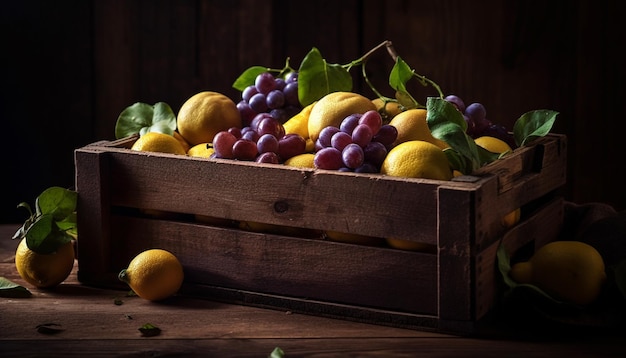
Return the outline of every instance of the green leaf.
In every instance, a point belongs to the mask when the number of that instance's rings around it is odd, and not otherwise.
[[[139,134],[154,131],[160,132],[171,135],[176,129],[176,117],[170,106],[163,102],[159,102],[152,106],[148,104],[138,102],[123,110],[120,114],[116,122],[115,133],[117,139],[127,137],[135,134]]]
[[[74,238],[64,231],[60,230],[51,214],[43,214],[37,218],[33,224],[28,228],[25,234],[27,246],[33,251],[40,254],[49,254],[54,252],[61,246],[66,243],[71,241]]]
[[[298,71],[298,85],[299,99],[302,106],[306,106],[328,94],[333,92],[344,91],[348,92],[352,91],[352,77],[348,71],[342,66],[338,64],[330,64],[325,61],[318,49],[314,48],[305,56]]]
[[[32,293],[28,289],[9,280],[3,277],[0,277],[0,297],[11,298],[27,298],[32,296]]]
[[[452,104],[445,100],[437,97],[429,97],[427,100],[427,122],[432,135],[436,138],[445,141],[455,153],[447,152],[446,154],[451,161],[452,168],[457,170],[465,174],[469,174],[488,162],[497,159],[498,154],[491,153],[477,146],[472,138],[466,134],[467,125],[461,113]]]
[[[144,337],[150,337],[157,336],[161,333],[161,329],[153,324],[147,323],[145,324],[139,328],[139,330]]]
[[[516,144],[519,146],[527,145],[535,139],[546,135],[550,132],[558,114],[558,112],[550,110],[533,110],[522,115],[514,124],[513,133]]]
[[[258,66],[252,66],[244,71],[235,81],[232,86],[234,88],[242,92],[247,87],[254,84],[257,76],[262,73],[270,71],[267,67]]]
[[[398,56],[389,76],[389,84],[396,92],[396,98],[402,106],[408,109],[422,107],[409,93],[406,88],[406,83],[413,78],[414,72],[405,61]]]
[[[55,221],[60,221],[66,218],[76,210],[77,198],[77,192],[63,188],[54,186],[46,189],[36,198],[36,204],[39,213],[52,215]]]
[[[279,347],[275,347],[268,357],[269,358],[281,358],[285,357],[284,351]]]

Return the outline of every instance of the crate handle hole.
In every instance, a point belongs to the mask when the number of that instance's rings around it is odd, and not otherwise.
[[[280,213],[284,213],[289,209],[289,205],[287,202],[283,201],[278,201],[274,203],[274,208],[275,212]]]

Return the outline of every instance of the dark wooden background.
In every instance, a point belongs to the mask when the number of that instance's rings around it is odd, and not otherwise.
[[[3,3],[0,16],[2,72],[1,119],[5,139],[0,140],[3,161],[0,222],[22,222],[27,214],[15,208],[20,201],[32,202],[43,189],[53,185],[72,187],[74,183],[73,150],[95,141],[114,139],[114,125],[121,110],[136,102],[167,102],[176,112],[187,98],[203,89],[221,92],[238,101],[240,94],[230,86],[242,71],[255,64],[281,69],[288,56],[295,68],[313,46],[331,63],[349,63],[384,40],[392,40],[399,55],[419,73],[436,81],[446,93],[458,94],[468,102],[481,101],[487,108],[489,119],[510,127],[519,116],[529,110],[547,108],[561,112],[553,131],[568,135],[568,183],[564,191],[565,198],[578,203],[605,202],[619,209],[626,208],[623,136],[625,67],[623,17],[625,7],[621,1],[561,0],[422,1],[418,0],[265,1],[249,0],[160,0],[64,1],[26,0]],[[377,51],[366,67],[375,86],[386,95],[392,95],[386,83],[392,63],[385,51]],[[369,96],[374,95],[363,83],[355,71],[355,90]],[[415,85],[416,96],[424,98],[430,93]]]

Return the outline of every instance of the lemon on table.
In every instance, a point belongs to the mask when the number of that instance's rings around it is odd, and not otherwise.
[[[171,135],[158,132],[147,132],[136,140],[130,150],[177,154],[183,155],[187,153],[179,141]]]
[[[511,152],[512,148],[504,141],[498,138],[489,136],[482,136],[474,140],[475,144],[493,153],[501,154],[505,154]],[[501,221],[502,227],[509,228],[513,226],[518,223],[521,217],[521,209],[517,208],[502,218]]]
[[[339,127],[344,118],[349,115],[358,113],[362,114],[370,110],[376,110],[375,104],[368,98],[356,93],[350,92],[332,92],[319,99],[311,110],[308,120],[308,135],[314,143],[319,136],[320,131],[328,126],[332,126]]]
[[[132,259],[127,268],[120,271],[118,278],[122,281],[128,284],[131,289],[140,297],[150,301],[159,301],[174,295],[180,288],[183,282],[184,277],[183,268],[176,256],[167,250],[159,249],[149,249],[140,253]]]
[[[233,100],[221,93],[210,91],[204,91],[194,95],[185,101],[178,112],[177,119],[177,130],[188,143],[191,147],[201,143],[212,142],[214,137],[218,132],[227,130],[232,127],[242,128],[242,118]]]
[[[447,143],[434,137],[431,132],[427,122],[427,109],[410,109],[399,113],[388,123],[397,129],[398,133],[394,146],[404,142],[418,140],[425,141],[436,145],[441,149],[445,149],[449,147]]]
[[[192,147],[187,151],[187,155],[194,157],[210,158],[213,153],[215,152],[213,147],[211,143],[201,143]]]
[[[33,286],[41,288],[48,288],[56,286],[63,282],[70,274],[74,264],[75,254],[73,243],[71,241],[63,245],[53,253],[49,254],[40,254],[30,250],[24,237],[20,242],[16,250],[15,261],[16,268],[20,277]]]
[[[586,305],[595,301],[599,296],[606,280],[605,264],[601,255],[593,246],[579,241],[554,241],[543,246],[534,253],[528,261],[519,262],[512,265],[510,273],[511,278],[519,283],[533,284],[541,289],[557,300],[565,301],[579,305]]]
[[[452,172],[447,158],[443,151],[437,146],[429,142],[418,140],[414,140],[401,143],[390,150],[383,162],[381,166],[381,173],[386,175],[399,177],[432,179],[439,180],[450,180],[452,177]]]
[[[178,131],[174,131],[173,135],[176,140],[178,140],[181,145],[186,152],[191,148],[191,147],[187,141],[182,137]]]

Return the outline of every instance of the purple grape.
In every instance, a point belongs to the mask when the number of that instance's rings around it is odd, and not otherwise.
[[[258,93],[259,93],[257,89],[254,85],[251,85],[247,87],[242,91],[242,100],[246,102],[249,102],[252,96]]]
[[[272,109],[269,113],[271,117],[277,120],[281,124],[287,121],[290,117],[287,112],[284,108],[279,108],[275,109]]]
[[[462,99],[456,95],[451,94],[451,95],[446,96],[444,99],[449,102],[453,104],[461,113],[465,113],[466,109],[466,107]]]
[[[339,128],[332,126],[327,126],[320,131],[317,141],[318,141],[322,148],[324,147],[328,147],[332,146],[331,140],[334,134],[335,134],[340,131]]]
[[[266,118],[273,118],[270,113],[265,112],[264,112],[257,114],[252,120],[249,125],[253,130],[257,131],[258,129],[258,125],[261,121],[262,120]]]
[[[242,118],[242,122],[244,126],[249,124],[251,121],[257,114],[249,105],[246,101],[242,100],[241,101],[237,103],[237,108]]]
[[[285,76],[285,81],[286,83],[297,82],[298,78],[298,72],[294,71],[290,72]]]
[[[255,161],[259,163],[265,163],[278,164],[280,163],[279,158],[277,154],[273,152],[266,152],[261,154],[257,157]]]
[[[250,140],[244,139],[239,139],[233,144],[232,149],[233,158],[238,160],[251,161],[255,159],[258,154],[257,146],[255,142]]]
[[[331,139],[331,146],[336,149],[340,151],[344,151],[342,150],[348,145],[353,143],[353,140],[351,136],[347,133],[340,131],[339,131],[333,135]]]
[[[371,128],[371,134],[376,134],[382,126],[382,117],[378,111],[374,110],[370,110],[363,114],[359,119],[358,124],[364,124]]]
[[[274,135],[270,134],[264,134],[259,137],[256,143],[257,147],[259,153],[274,152],[278,152],[279,144],[278,139]]]
[[[393,144],[396,140],[398,136],[398,131],[396,127],[388,124],[384,124],[374,136],[371,141],[382,143],[385,146],[389,146]]]
[[[294,156],[304,153],[306,149],[306,140],[298,134],[287,134],[281,138],[278,142],[278,155],[281,160],[284,161]]]
[[[360,117],[361,119],[362,114],[356,113],[348,116],[344,118],[340,124],[340,125],[339,129],[344,132],[351,135],[354,129],[359,123]]]
[[[238,139],[240,139],[242,135],[242,131],[240,128],[236,127],[232,127],[227,130],[227,131],[232,134]]]
[[[244,139],[256,142],[259,138],[260,137],[258,133],[250,127],[244,127],[242,130],[241,140],[242,139]]]
[[[378,168],[374,165],[373,164],[368,162],[364,162],[361,166],[355,169],[354,172],[359,173],[379,173],[379,168]]]
[[[276,119],[270,116],[262,119],[258,124],[256,132],[261,136],[265,134],[270,134],[277,138],[281,138],[284,134],[284,128],[280,122]]]
[[[274,76],[270,72],[265,72],[258,75],[255,79],[255,86],[258,92],[262,94],[267,94],[272,91],[276,89],[276,84]]]
[[[315,153],[314,162],[315,168],[322,169],[333,170],[337,170],[343,167],[342,152],[332,147],[323,148]]]
[[[215,152],[218,157],[228,159],[233,159],[233,149],[234,143],[238,140],[233,134],[226,131],[219,131],[215,136],[212,141]]]
[[[288,105],[296,106],[301,107],[301,106],[298,95],[298,82],[288,82],[283,90],[283,91],[285,98],[285,103]]]
[[[253,95],[248,103],[251,109],[258,113],[266,112],[268,109],[266,99],[266,95],[262,93],[258,93],[254,95]]]
[[[373,135],[372,131],[369,125],[365,124],[358,124],[354,129],[352,133],[352,141],[357,144],[361,146],[363,149],[366,145],[372,141]]]
[[[350,143],[344,148],[342,152],[342,159],[345,166],[349,168],[354,169],[359,167],[363,164],[364,160],[364,153],[362,148],[358,145],[354,143]]]
[[[274,109],[281,108],[284,106],[285,102],[285,97],[283,92],[279,90],[273,90],[267,94],[266,99],[266,103],[268,108],[270,109]]]
[[[484,106],[480,103],[474,102],[467,106],[464,113],[470,117],[473,121],[477,123],[481,121],[486,119],[486,110]]]
[[[379,168],[382,164],[388,153],[386,146],[380,142],[373,141],[368,143],[363,150],[364,152],[364,161],[368,162]]]
[[[284,88],[286,84],[286,82],[284,79],[280,78],[275,78],[276,87],[275,85],[276,90],[278,90],[282,91]]]

